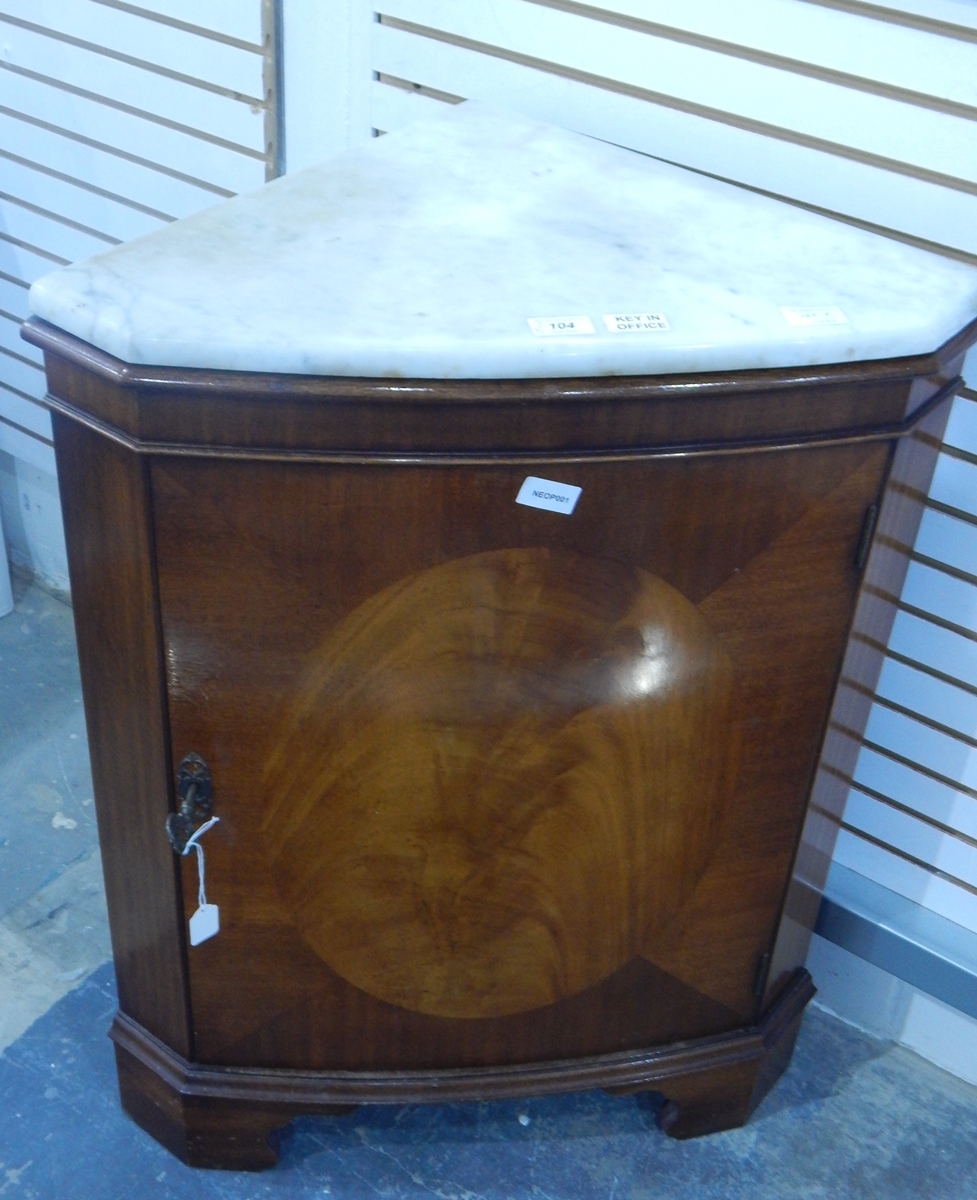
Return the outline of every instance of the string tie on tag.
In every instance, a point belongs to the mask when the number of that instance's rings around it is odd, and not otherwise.
[[[201,909],[207,904],[205,888],[205,870],[204,851],[198,840],[219,821],[219,817],[213,816],[197,829],[188,840],[182,853],[185,857],[192,848],[197,852],[199,886],[198,887],[198,905]]]

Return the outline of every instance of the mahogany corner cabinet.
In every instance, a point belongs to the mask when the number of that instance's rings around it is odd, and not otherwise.
[[[523,116],[468,102],[35,282],[24,337],[44,350],[120,1005],[112,1030],[124,1110],[188,1164],[256,1169],[276,1162],[275,1132],[298,1113],[338,1114],[360,1104],[487,1099],[593,1088],[659,1094],[659,1125],[680,1139],[741,1125],[786,1066],[813,983],[803,966],[841,812],[965,350],[977,337],[977,273],[971,267]]]
[[[275,1162],[274,1131],[298,1113],[333,1113],[363,1103],[508,1097],[596,1087],[662,1093],[661,1128],[680,1138],[741,1125],[786,1065],[813,984],[803,965],[834,826],[854,759],[968,334],[930,356],[837,366],[677,377],[454,383],[327,379],[129,366],[36,319],[26,335],[45,350],[120,1004],[112,1032],[125,1111],[188,1164],[255,1169]],[[204,837],[208,898],[219,907],[219,933],[191,947],[186,922],[198,905],[197,866],[167,839],[181,810],[190,830],[211,813],[221,820]],[[582,489],[571,514],[515,503],[527,477]]]

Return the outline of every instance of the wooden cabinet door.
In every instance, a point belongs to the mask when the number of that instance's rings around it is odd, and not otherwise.
[[[890,447],[876,444],[713,455],[449,465],[346,464],[158,458],[151,471],[173,764],[193,750],[210,763],[219,825],[206,836],[208,897],[221,908],[221,933],[188,951],[196,1057],[203,1062],[328,1069],[463,1066],[554,1059],[662,1044],[739,1027],[755,1015],[758,965],[771,946],[858,582],[853,560],[866,508],[879,494]],[[583,488],[572,515],[514,503],[530,474]],[[196,906],[196,869],[185,861],[186,911]]]

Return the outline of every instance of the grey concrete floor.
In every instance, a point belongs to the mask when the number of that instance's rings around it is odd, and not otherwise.
[[[108,1030],[115,999],[70,608],[19,580],[16,612],[0,623],[0,1196],[39,1200],[57,1197],[114,1200],[136,1196],[240,1198],[261,1197],[437,1197],[441,1200],[558,1200],[564,1198],[734,1200],[966,1200],[977,1195],[977,1091],[901,1048],[877,1040],[816,1009],[809,1010],[791,1067],[745,1128],[683,1144],[658,1133],[648,1101],[591,1093],[526,1102],[391,1108],[365,1107],[345,1119],[299,1119],[284,1132],[281,1165],[261,1176],[188,1170],[131,1123],[119,1109]]]
[[[15,611],[0,621],[0,1051],[10,1043],[52,1004],[111,956],[71,608],[14,576]]]

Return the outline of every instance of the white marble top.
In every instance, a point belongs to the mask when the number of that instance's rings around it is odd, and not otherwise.
[[[977,315],[977,269],[538,121],[470,102],[413,125],[40,280],[30,289],[31,312],[129,363],[349,376],[488,378],[665,373],[823,364],[931,352]]]

